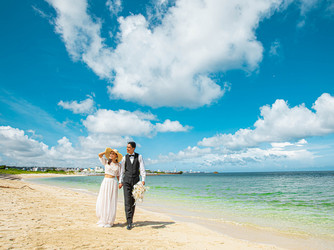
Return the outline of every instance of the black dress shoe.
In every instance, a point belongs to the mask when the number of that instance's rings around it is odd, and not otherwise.
[[[131,230],[132,228],[132,223],[129,223],[127,226],[127,230]]]

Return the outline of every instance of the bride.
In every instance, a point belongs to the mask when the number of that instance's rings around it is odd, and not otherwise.
[[[97,224],[101,227],[112,227],[114,223],[116,215],[117,206],[118,190],[118,184],[115,178],[116,176],[119,181],[120,166],[120,162],[123,156],[116,149],[106,148],[105,152],[99,153],[99,158],[101,162],[105,167],[105,177],[102,182],[98,196],[96,206],[96,214],[99,220]],[[106,158],[102,158],[104,154]]]

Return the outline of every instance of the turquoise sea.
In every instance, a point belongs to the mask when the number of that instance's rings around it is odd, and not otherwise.
[[[334,240],[334,171],[326,172],[287,172],[245,173],[193,174],[171,175],[147,176],[146,185],[150,187],[149,191],[145,194],[144,202],[138,205],[150,210],[163,212],[176,217],[191,220],[205,220],[217,223],[227,223],[257,228],[264,228],[292,234],[308,236],[309,235],[326,239]],[[65,177],[34,179],[34,182],[65,187],[97,194],[104,176],[76,176],[74,177]],[[119,198],[123,197],[121,190]]]

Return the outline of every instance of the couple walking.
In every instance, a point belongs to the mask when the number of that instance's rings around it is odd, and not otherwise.
[[[105,167],[105,177],[102,182],[96,204],[96,214],[99,220],[97,224],[101,227],[112,227],[115,220],[117,207],[118,189],[123,187],[124,195],[124,204],[127,223],[127,229],[131,231],[135,209],[135,201],[132,195],[133,187],[140,179],[139,175],[141,175],[142,183],[145,186],[145,178],[146,176],[143,159],[141,155],[134,152],[137,144],[134,142],[129,142],[127,145],[127,154],[124,158],[116,149],[107,148],[106,151],[99,154],[99,158],[101,162]],[[115,178],[116,176],[119,182],[118,186]],[[104,154],[106,158],[102,158]]]

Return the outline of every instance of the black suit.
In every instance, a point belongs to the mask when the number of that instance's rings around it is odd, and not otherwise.
[[[132,164],[128,153],[125,157],[125,169],[123,181],[124,201],[126,218],[128,224],[133,222],[133,218],[135,210],[135,200],[132,195],[133,187],[140,180],[139,176],[140,170],[139,172],[140,166],[138,158],[139,154],[135,153],[133,162]]]

